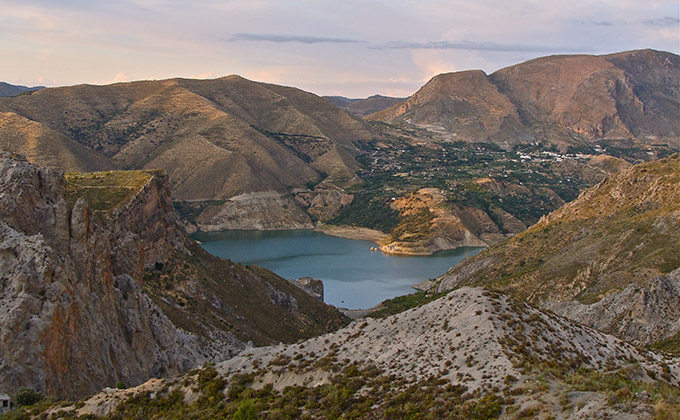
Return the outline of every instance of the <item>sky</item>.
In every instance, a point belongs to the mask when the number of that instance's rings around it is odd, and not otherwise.
[[[680,1],[628,0],[339,0],[191,0],[131,0],[115,1],[93,0],[0,0],[0,80],[14,84],[57,86],[85,83],[98,84],[177,77],[214,78],[235,73],[252,80],[298,87],[317,94],[362,97],[377,94],[401,97],[409,96],[436,74],[480,68],[488,73],[532,58],[555,54],[602,54],[644,48],[680,53]]]

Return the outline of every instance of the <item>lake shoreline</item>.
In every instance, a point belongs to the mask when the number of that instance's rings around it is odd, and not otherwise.
[[[372,242],[377,245],[370,251],[379,251],[386,255],[408,257],[421,257],[432,256],[440,252],[453,251],[457,249],[471,247],[487,247],[480,243],[470,243],[463,241],[455,246],[438,247],[433,245],[428,247],[418,246],[408,246],[408,244],[398,243],[388,243],[387,240],[390,235],[380,231],[368,228],[345,225],[339,226],[320,223],[313,228],[297,229],[234,229],[207,231],[197,231],[190,234],[191,238],[201,243],[206,236],[217,235],[224,232],[237,231],[266,233],[273,232],[293,232],[300,231],[317,232],[329,236],[347,239]]]
[[[363,311],[350,311],[371,309],[384,300],[412,293],[413,287],[427,280],[441,275],[462,259],[477,253],[478,249],[468,248],[440,253],[430,256],[397,257],[370,250],[376,247],[367,237],[376,238],[373,232],[359,232],[350,228],[351,235],[361,234],[360,240],[330,235],[322,231],[305,230],[287,231],[227,231],[191,235],[202,242],[201,246],[213,255],[246,265],[256,265],[267,269],[286,279],[298,279],[302,277],[311,277],[324,281],[324,301],[339,308],[347,308],[353,316],[360,316]]]
[[[313,230],[331,236],[339,237],[347,239],[369,241],[373,242],[380,246],[380,242],[387,238],[389,235],[380,231],[362,227],[346,226],[340,226],[321,224],[316,226]]]

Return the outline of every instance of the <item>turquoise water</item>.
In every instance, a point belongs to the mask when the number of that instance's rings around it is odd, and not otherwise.
[[[264,267],[287,279],[309,276],[323,280],[325,289],[325,302],[336,306],[354,309],[368,309],[386,299],[414,292],[411,286],[441,275],[463,258],[476,254],[481,248],[468,247],[424,257],[389,256],[369,249],[376,245],[372,242],[339,238],[308,230],[292,231],[230,231],[193,234],[211,254],[244,264],[252,264]]]

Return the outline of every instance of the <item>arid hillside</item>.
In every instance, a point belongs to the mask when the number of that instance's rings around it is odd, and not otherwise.
[[[0,129],[13,135],[2,135],[4,149],[25,153],[34,162],[51,166],[59,161],[65,170],[98,169],[163,169],[168,172],[175,198],[181,200],[220,200],[244,193],[268,191],[282,192],[317,184],[327,178],[338,184],[352,184],[356,169],[354,140],[369,140],[374,135],[370,126],[314,95],[297,89],[248,81],[237,75],[213,80],[196,80],[178,79],[126,83],[103,86],[83,85],[49,89],[18,97],[0,99],[3,122]],[[35,146],[36,139],[50,142],[50,148]],[[69,150],[75,157],[64,159],[61,150]],[[82,158],[87,153],[96,155],[98,159]]]
[[[343,109],[354,115],[361,117],[381,111],[405,100],[407,98],[397,98],[384,96],[378,94],[362,99],[351,99],[339,96],[326,96],[324,98],[334,105]]]
[[[678,304],[680,297],[680,156],[676,154],[671,157],[626,168],[584,192],[578,198],[546,216],[527,230],[459,263],[430,287],[442,292],[466,285],[484,285],[548,307],[567,316],[625,338],[647,344],[666,339],[680,332]]]
[[[184,376],[166,380],[153,380],[139,387],[126,390],[107,390],[77,404],[60,404],[46,409],[48,413],[60,410],[71,415],[92,415],[105,418],[133,418],[141,413],[148,418],[201,417],[238,418],[246,412],[253,418],[271,419],[282,418],[320,419],[339,418],[386,419],[420,418],[483,419],[553,418],[568,419],[623,418],[669,418],[680,406],[678,359],[668,358],[659,353],[637,349],[630,344],[553,314],[541,311],[502,294],[467,287],[455,291],[426,305],[382,319],[362,319],[339,331],[292,345],[281,345],[248,350],[228,361],[193,371]]]
[[[600,56],[579,55],[543,57],[500,70],[490,75],[478,70],[437,75],[406,101],[371,115],[369,119],[421,127],[437,133],[442,139],[472,141],[490,141],[507,148],[517,144],[539,141],[555,143],[563,146],[589,143],[598,139],[635,139],[647,144],[668,143],[677,147],[680,143],[680,57],[672,53],[650,50],[640,50]]]

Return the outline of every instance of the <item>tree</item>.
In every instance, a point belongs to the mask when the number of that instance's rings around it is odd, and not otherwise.
[[[240,404],[235,414],[234,415],[233,420],[258,420],[257,411],[255,405],[251,399],[244,399]]]
[[[32,405],[40,401],[43,397],[41,393],[31,388],[21,387],[17,392],[15,396],[15,404],[19,407]]]

